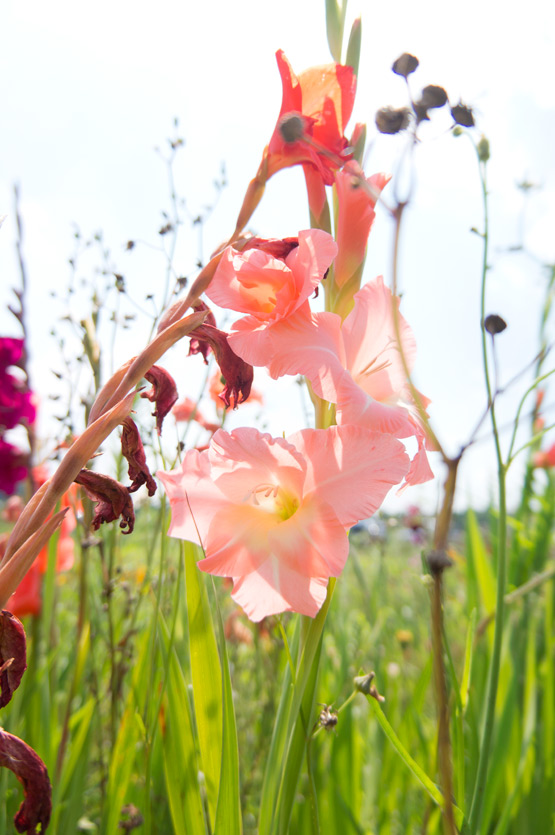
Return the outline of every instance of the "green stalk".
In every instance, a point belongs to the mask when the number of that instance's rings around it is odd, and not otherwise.
[[[486,164],[489,153],[481,142],[477,149],[479,159],[484,211],[484,245],[481,296],[481,320],[483,365],[492,425],[498,468],[499,511],[498,522],[498,552],[495,629],[492,655],[488,678],[485,713],[477,772],[469,818],[469,831],[471,835],[479,832],[492,743],[495,714],[495,707],[498,688],[505,609],[505,594],[507,567],[507,557],[506,540],[507,535],[506,478],[507,467],[503,460],[496,417],[494,397],[492,393],[487,352],[487,338],[484,325],[485,311],[485,296],[488,265],[488,248],[489,238]]]

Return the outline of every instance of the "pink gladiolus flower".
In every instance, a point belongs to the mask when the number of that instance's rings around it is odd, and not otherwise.
[[[275,257],[275,241],[269,241],[270,251],[260,248],[250,248],[240,253],[229,246],[225,251],[207,292],[210,299],[222,307],[248,314],[233,325],[233,329],[228,338],[229,344],[235,353],[251,365],[264,365],[269,343],[268,338],[273,326],[283,321],[296,317],[310,318],[308,299],[324,276],[337,252],[337,246],[330,235],[320,230],[313,229],[299,232],[298,245],[283,257]]]
[[[347,529],[377,511],[391,486],[401,482],[410,464],[402,444],[394,438],[354,426],[341,426],[323,430],[303,430],[286,439],[275,438],[251,428],[240,428],[230,433],[220,430],[213,436],[208,451],[187,451],[181,466],[174,471],[158,473],[168,495],[172,511],[169,535],[201,544],[207,557],[198,564],[207,573],[234,578],[233,597],[253,622],[285,610],[315,616],[325,600],[328,579],[341,573],[348,554]]]
[[[214,423],[207,420],[199,409],[198,404],[189,397],[185,397],[184,399],[175,404],[172,410],[172,414],[177,422],[188,422],[192,420],[196,422],[203,428],[212,433],[216,431],[220,428],[220,424]],[[224,391],[225,383],[221,383],[221,390]]]
[[[381,276],[367,284],[355,295],[355,307],[343,322],[337,314],[319,313],[303,320],[285,321],[275,327],[257,358],[261,364],[266,365],[272,377],[277,378],[285,374],[303,374],[309,379],[316,394],[323,399],[336,404],[337,423],[359,425],[404,439],[415,436],[419,448],[413,459],[406,481],[411,484],[423,483],[433,477],[425,452],[426,436],[406,378],[396,339],[393,304],[399,306],[399,299],[394,300]],[[416,344],[412,330],[404,318],[398,313],[400,334],[408,369],[412,370],[416,355]],[[421,395],[422,406],[426,408],[430,401]]]
[[[341,287],[350,279],[354,277],[358,289],[364,263],[368,238],[375,216],[375,205],[380,193],[389,180],[389,176],[382,173],[376,174],[366,180],[371,193],[362,187],[361,183],[364,173],[356,161],[350,161],[336,176],[336,183],[338,203],[338,223],[336,237],[338,248],[338,254],[334,264],[334,278],[336,286]]]

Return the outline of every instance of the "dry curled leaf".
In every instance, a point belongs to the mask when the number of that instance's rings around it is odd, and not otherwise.
[[[24,628],[19,619],[6,610],[2,610],[0,617],[0,709],[10,702],[13,693],[18,687],[26,667],[26,640]]]
[[[46,831],[50,820],[52,808],[51,795],[51,786],[46,767],[41,759],[32,748],[20,739],[0,729],[0,765],[9,768],[16,776],[22,785],[25,797],[14,819],[14,824],[18,833],[28,833],[28,835],[37,835]]]

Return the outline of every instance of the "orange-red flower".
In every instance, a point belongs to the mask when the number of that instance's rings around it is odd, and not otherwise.
[[[335,172],[352,157],[344,132],[352,112],[356,89],[356,77],[351,67],[333,63],[308,69],[296,76],[283,52],[278,50],[276,57],[282,81],[283,93],[279,118],[256,175],[249,185],[237,221],[233,238],[237,237],[247,224],[263,195],[267,180],[282,168],[302,164],[313,194],[320,192],[320,203],[324,185],[333,185]],[[311,199],[311,207],[314,199],[318,203],[318,196]]]
[[[352,113],[356,89],[356,77],[351,67],[335,63],[311,68],[296,76],[283,52],[279,49],[276,56],[283,87],[282,105],[277,123],[268,146],[264,153],[263,164],[267,179],[283,168],[302,163],[310,164],[318,171],[326,185],[333,185],[334,173],[351,155],[344,153],[349,144],[343,133]]]

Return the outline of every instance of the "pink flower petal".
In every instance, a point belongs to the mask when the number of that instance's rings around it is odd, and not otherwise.
[[[417,427],[408,409],[397,405],[390,405],[378,402],[360,388],[349,376],[342,380],[338,390],[336,412],[337,423],[341,425],[352,424],[359,425],[371,430],[391,434],[398,438],[406,438],[414,435]]]
[[[391,436],[373,432],[357,426],[348,425],[332,427],[326,430],[303,430],[287,439],[306,456],[308,464],[305,492],[316,491],[320,499],[332,506],[340,522],[347,527],[373,514],[380,506],[390,488],[402,480],[409,468],[409,460],[402,443]]]
[[[340,329],[341,323],[340,317],[332,313],[322,313],[311,315],[308,308],[302,308],[292,316],[275,324],[269,331],[265,343],[259,346],[256,364],[265,365],[274,379],[284,375],[302,374],[309,379],[317,395],[333,402],[336,398],[338,386],[347,373],[341,360],[342,348]],[[234,349],[241,353],[249,338],[244,339],[241,347],[235,347],[237,342],[232,334]]]
[[[251,505],[236,505],[231,503],[217,510],[212,520],[203,545],[208,556],[197,564],[200,569],[218,576],[236,576],[250,573],[258,569],[260,565],[268,559],[271,553],[270,534],[279,522],[274,515]]]
[[[318,613],[326,598],[328,578],[317,577],[313,578],[304,577],[284,566],[277,572],[277,562],[274,558],[265,562],[258,571],[234,579],[232,597],[252,621],[257,622],[268,616],[286,611],[292,611],[313,617]]]
[[[227,503],[226,498],[214,484],[211,477],[207,450],[200,453],[196,450],[191,450],[186,453],[180,468],[170,472],[158,471],[157,475],[164,487],[169,500],[172,513],[171,523],[168,531],[169,535],[203,545],[198,536],[204,537],[208,531],[210,523],[215,512]]]
[[[343,324],[342,332],[345,349],[346,365],[355,381],[365,392],[381,402],[388,400],[406,386],[406,375],[398,348],[394,320],[394,309],[398,308],[400,300],[394,298],[380,276],[375,281],[367,283],[355,296],[355,306]],[[413,333],[405,319],[398,313],[399,326],[405,357],[410,372],[416,356],[416,345]]]
[[[304,576],[339,576],[343,569],[348,555],[349,547],[345,527],[338,519],[335,510],[314,494],[305,500],[300,508],[294,515],[271,530],[270,539],[274,553],[280,553],[280,566],[284,565]]]
[[[211,468],[211,476],[223,494],[231,501],[241,503],[249,500],[254,490],[260,487],[278,485],[293,496],[301,498],[307,465],[303,458],[292,445],[282,438],[274,438],[268,434],[262,434],[253,428],[244,427],[234,430],[230,433],[220,430],[213,435],[209,453]]]

